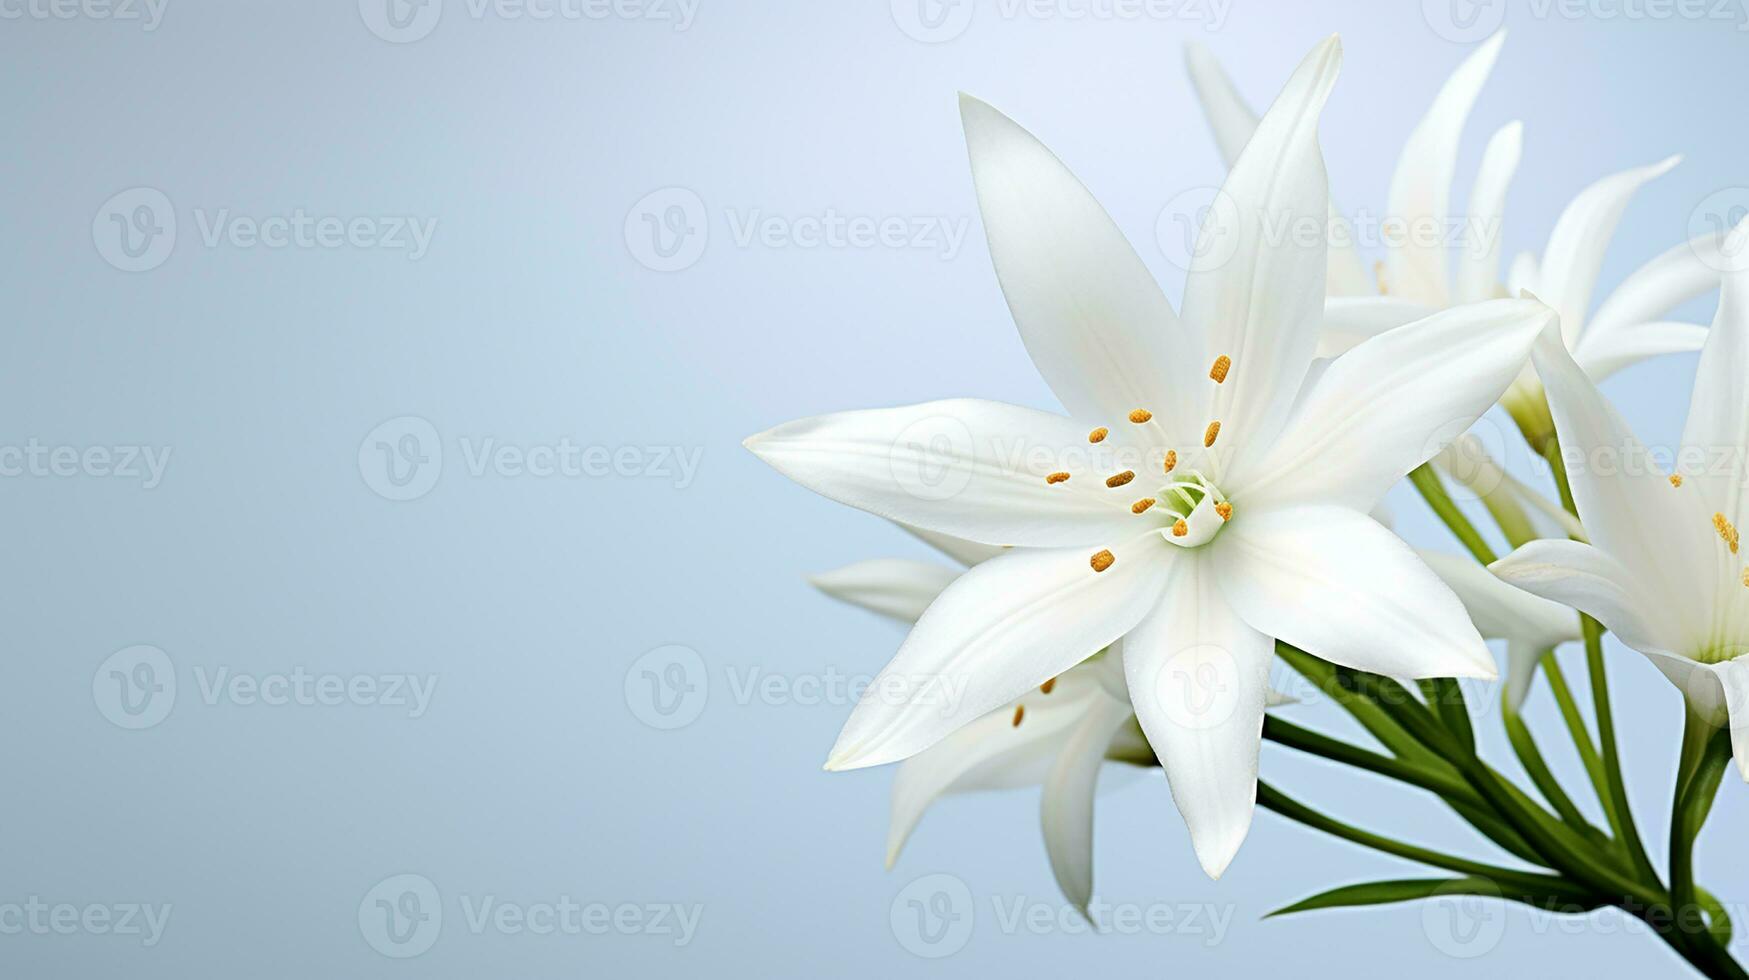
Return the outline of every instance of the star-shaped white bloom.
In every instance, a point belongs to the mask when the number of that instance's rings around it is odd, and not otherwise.
[[[1030,134],[982,102],[962,101],[978,197],[998,275],[1029,353],[1071,417],[970,399],[822,416],[781,425],[746,441],[764,461],[807,488],[881,516],[1012,549],[958,578],[924,614],[882,676],[957,680],[966,692],[949,708],[877,698],[859,703],[828,759],[828,769],[850,769],[906,759],[1120,639],[1131,702],[1164,769],[1205,871],[1217,876],[1231,860],[1251,824],[1268,667],[1277,637],[1339,664],[1401,677],[1495,676],[1487,649],[1457,599],[1402,541],[1366,515],[1388,488],[1489,408],[1518,372],[1551,312],[1532,300],[1499,300],[1457,308],[1371,338],[1314,372],[1326,277],[1327,178],[1316,138],[1317,119],[1337,74],[1341,50],[1333,37],[1309,54],[1259,125],[1225,182],[1223,220],[1206,223],[1178,316],[1094,197]]]
[[[1749,675],[1749,575],[1749,554],[1740,553],[1739,530],[1749,518],[1749,466],[1749,270],[1725,275],[1718,312],[1702,353],[1674,473],[1665,474],[1563,346],[1550,339],[1538,344],[1535,357],[1562,444],[1573,496],[1591,543],[1543,539],[1525,545],[1490,567],[1508,583],[1592,615],[1627,645],[1642,652],[1685,693],[1692,708],[1713,724],[1730,724],[1738,765],[1749,780]],[[1739,227],[1727,254],[1741,255],[1749,241],[1749,222]]]

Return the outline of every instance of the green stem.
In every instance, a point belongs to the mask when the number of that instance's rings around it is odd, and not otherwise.
[[[1598,843],[1602,836],[1589,822],[1565,792],[1549,768],[1528,727],[1511,705],[1509,697],[1502,691],[1501,701],[1503,721],[1510,741],[1525,770],[1538,790],[1566,823]]]
[[[1478,561],[1485,565],[1493,563],[1496,559],[1494,552],[1474,526],[1449,497],[1436,471],[1429,464],[1423,464],[1409,474],[1410,481],[1433,510],[1452,531]]]
[[[1660,881],[1658,873],[1651,863],[1640,837],[1632,813],[1620,764],[1601,642],[1602,626],[1587,616],[1582,619],[1588,669],[1600,742],[1600,752],[1608,794],[1606,808],[1614,836],[1632,863],[1641,879],[1648,882]]]
[[[1729,729],[1717,728],[1690,712],[1686,719],[1684,738],[1685,757],[1673,803],[1670,838],[1670,870],[1672,906],[1679,926],[1686,920],[1692,908],[1697,916],[1704,905],[1699,901],[1693,875],[1693,854],[1695,841],[1708,815],[1723,776],[1731,761],[1732,749]],[[1697,747],[1697,751],[1689,752],[1690,745]]]
[[[1568,729],[1577,752],[1602,806],[1608,808],[1607,784],[1600,756],[1593,742],[1586,722],[1553,651],[1543,656],[1541,666]]]

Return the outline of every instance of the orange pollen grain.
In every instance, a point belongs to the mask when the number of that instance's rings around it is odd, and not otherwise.
[[[1053,677],[1043,683],[1040,687],[1040,692],[1047,695],[1051,693],[1057,683],[1057,678]]]
[[[1713,517],[1713,524],[1716,531],[1727,544],[1732,553],[1736,553],[1739,548],[1739,531],[1720,513],[1715,513]]]
[[[1165,454],[1164,463],[1164,472],[1168,474],[1176,467],[1178,460],[1176,452],[1170,450]]]
[[[1096,573],[1105,571],[1114,563],[1115,559],[1110,550],[1103,550],[1093,555],[1090,560],[1091,567]]]
[[[1013,716],[1012,727],[1018,727],[1021,723],[1023,719],[1025,710],[1024,705],[1017,705]]]
[[[1132,481],[1135,477],[1134,471],[1126,470],[1126,471],[1113,475],[1106,480],[1106,485],[1110,488],[1115,488],[1123,486]]]
[[[1374,271],[1378,284],[1378,291],[1381,296],[1389,295],[1389,291],[1386,279],[1386,263],[1381,260],[1375,263]]]
[[[1090,431],[1088,438],[1088,442],[1096,444],[1101,442],[1108,436],[1108,429],[1104,427],[1100,427]]]
[[[1668,478],[1671,485],[1674,487],[1680,488],[1683,481],[1681,474],[1673,474]]]
[[[1223,354],[1214,361],[1208,376],[1218,384],[1225,382],[1231,366],[1231,357]]]
[[[1185,537],[1188,533],[1188,527],[1187,523],[1184,519],[1180,519],[1172,526],[1172,534],[1176,537]]]
[[[1220,431],[1221,423],[1217,420],[1210,422],[1205,432],[1204,441],[1205,448],[1212,447]]]
[[[1155,498],[1141,498],[1133,503],[1131,506],[1132,513],[1140,515],[1155,505],[1156,501]]]
[[[1071,475],[1067,472],[1059,472],[1049,474],[1046,478],[1047,484],[1057,484],[1068,480]]]
[[[1142,424],[1151,420],[1153,416],[1151,412],[1138,408],[1129,413],[1129,421],[1135,424]]]
[[[1233,509],[1231,504],[1227,502],[1221,502],[1216,505],[1215,510],[1224,522],[1230,520]]]

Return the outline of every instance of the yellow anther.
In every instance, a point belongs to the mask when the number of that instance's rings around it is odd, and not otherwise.
[[[1208,376],[1218,384],[1225,382],[1231,366],[1231,357],[1223,354],[1214,361]]]
[[[1188,526],[1187,521],[1181,518],[1175,522],[1172,528],[1172,534],[1176,537],[1185,537],[1188,533]]]
[[[1221,423],[1217,420],[1210,422],[1205,432],[1204,441],[1205,448],[1212,447],[1220,431]]]
[[[1057,678],[1053,677],[1043,683],[1040,687],[1040,692],[1046,695],[1050,694],[1056,685]]]
[[[1749,568],[1745,568],[1742,574],[1742,582],[1745,587],[1749,587]]]
[[[1128,417],[1130,422],[1137,424],[1143,424],[1151,420],[1154,415],[1149,411],[1139,408],[1130,412]]]
[[[1739,532],[1731,522],[1727,520],[1722,513],[1715,513],[1713,517],[1713,525],[1717,533],[1727,544],[1732,553],[1736,553],[1739,548]]]
[[[1090,560],[1091,567],[1096,573],[1105,571],[1114,563],[1115,559],[1110,550],[1103,550],[1093,555]]]
[[[1216,505],[1215,509],[1223,522],[1230,520],[1233,510],[1232,505],[1228,502],[1221,502]]]
[[[1052,485],[1067,481],[1070,477],[1069,473],[1060,471],[1049,474],[1046,478],[1047,483]]]
[[[1383,260],[1375,262],[1374,270],[1378,285],[1378,291],[1381,296],[1389,295],[1386,276],[1386,264]]]
[[[1024,705],[1016,705],[1012,721],[1012,727],[1018,727],[1021,723],[1023,719],[1025,710]]]
[[[1108,436],[1108,429],[1104,427],[1100,427],[1090,431],[1088,438],[1088,442],[1096,444],[1101,442]]]
[[[1155,498],[1141,498],[1133,503],[1131,507],[1132,513],[1137,514],[1142,514],[1155,505],[1156,501]]]
[[[1168,449],[1164,459],[1164,472],[1170,474],[1177,465],[1178,459],[1176,452]]]
[[[1673,474],[1668,478],[1671,485],[1674,487],[1680,488],[1683,481],[1681,474]]]
[[[1123,486],[1132,481],[1135,477],[1134,471],[1126,470],[1126,471],[1113,475],[1106,480],[1106,485],[1110,488],[1115,488]]]

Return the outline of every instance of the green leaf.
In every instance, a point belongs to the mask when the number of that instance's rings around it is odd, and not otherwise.
[[[1387,904],[1451,895],[1476,895],[1495,898],[1504,897],[1500,888],[1488,879],[1476,877],[1387,880],[1338,887],[1269,913],[1265,918],[1314,910]]]

